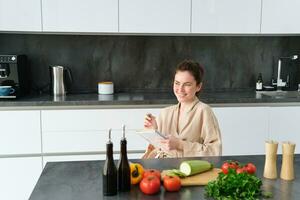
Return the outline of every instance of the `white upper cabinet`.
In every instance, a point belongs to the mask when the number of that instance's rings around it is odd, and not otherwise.
[[[277,33],[282,34],[287,33],[300,33],[300,26],[299,24],[300,14],[299,10],[300,6],[300,1],[298,0],[262,0],[263,4],[262,5],[262,25],[261,32],[264,33]]]
[[[242,33],[249,33],[251,34],[260,33],[261,5],[261,0],[225,0],[227,1],[219,0],[192,0],[192,33],[231,33],[235,34]]]
[[[118,32],[118,0],[52,0],[42,0],[43,26],[43,31],[50,32]]]
[[[190,33],[190,24],[191,4],[191,0],[119,0],[119,31],[125,33]]]
[[[41,25],[41,7],[40,0],[0,0],[0,31],[40,31],[42,30]]]

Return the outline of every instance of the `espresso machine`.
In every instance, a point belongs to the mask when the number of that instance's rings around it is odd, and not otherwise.
[[[3,86],[12,86],[15,92],[6,96],[0,96],[0,100],[2,98],[16,98],[22,95],[29,93],[30,89],[29,80],[29,76],[28,78],[29,73],[28,64],[26,55],[0,55],[0,85]]]

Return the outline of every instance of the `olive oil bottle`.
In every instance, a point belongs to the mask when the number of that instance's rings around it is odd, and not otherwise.
[[[117,169],[114,162],[113,155],[113,144],[111,141],[111,128],[109,131],[109,140],[106,145],[106,160],[103,168],[103,172],[102,176],[103,180],[103,195],[106,196],[112,196],[117,194]]]
[[[127,141],[125,135],[125,127],[123,124],[123,136],[120,142],[120,146],[121,150],[120,153],[120,157],[118,165],[118,190],[122,192],[130,191],[131,182],[130,177],[130,168],[127,156]]]

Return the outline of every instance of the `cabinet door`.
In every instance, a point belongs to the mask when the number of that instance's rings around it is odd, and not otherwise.
[[[261,32],[264,33],[300,33],[300,27],[298,21],[300,17],[299,6],[300,8],[300,1],[298,0],[262,0],[262,23]]]
[[[229,107],[227,108],[214,108],[214,111],[219,123],[222,138],[223,148],[223,155],[245,155],[264,154],[264,144],[268,137],[268,107]]]
[[[224,1],[208,0],[192,0],[192,33],[259,33],[260,31],[261,2],[261,0],[228,0]]]
[[[119,26],[120,32],[137,33],[190,33],[190,23],[191,5],[191,1],[183,0],[119,0]]]
[[[0,0],[0,31],[40,31],[42,30],[41,25],[41,5],[40,0]]]
[[[278,151],[278,153],[282,154],[282,145],[281,145],[283,141],[290,141],[297,144],[296,145],[295,153],[300,153],[299,147],[300,143],[300,131],[299,127],[300,111],[300,107],[272,107],[270,111],[270,139],[279,142]]]
[[[100,160],[104,160],[106,159],[106,155],[104,154],[98,154],[96,155],[76,155],[58,156],[44,156],[43,159],[43,167],[45,167],[48,161],[49,162],[53,162],[72,161],[87,161]],[[143,153],[127,153],[127,156],[130,162],[131,159],[139,159],[142,157]],[[119,154],[114,154],[113,156],[116,163],[120,156]]]
[[[118,0],[84,0],[86,1],[78,0],[42,0],[43,22],[43,31],[56,32],[118,32]]]
[[[118,151],[120,148],[120,140],[122,136],[122,124],[126,125],[126,136],[128,143],[128,151],[137,150],[145,150],[148,143],[140,136],[136,134],[136,130],[143,128],[144,115],[149,112],[157,116],[160,109],[100,109],[98,110],[52,110],[42,111],[43,152],[46,153],[71,152],[105,151],[106,143],[108,139],[108,130],[112,127],[112,140],[114,144],[114,150]]]
[[[42,161],[41,157],[29,157],[27,158],[0,158],[0,183],[1,187],[0,194],[0,199],[14,199],[18,200],[29,199],[30,195],[32,192],[35,186],[42,171]]]
[[[40,120],[40,111],[0,111],[1,130],[0,139],[0,155],[11,154],[24,154],[41,153],[41,143]]]

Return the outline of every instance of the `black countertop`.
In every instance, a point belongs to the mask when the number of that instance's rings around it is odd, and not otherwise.
[[[85,94],[69,94],[63,97],[55,97],[48,95],[38,95],[26,96],[15,99],[0,99],[0,107],[17,107],[24,106],[22,107],[33,106],[33,107],[40,106],[44,107],[59,106],[121,106],[156,105],[169,105],[178,103],[175,97],[172,93],[153,92],[151,93],[118,93],[111,95]],[[218,92],[202,92],[199,97],[202,101],[211,105],[230,104],[261,104],[284,103],[295,103],[300,105],[300,92],[295,91],[291,92],[281,93],[277,95],[270,95],[253,91],[220,91]]]
[[[162,186],[160,193],[151,196],[145,195],[139,190],[138,186],[133,186],[130,192],[118,193],[118,195],[110,197],[104,197],[102,194],[102,169],[105,161],[77,161],[75,162],[48,162],[43,171],[30,197],[30,200],[66,200],[70,199],[75,200],[117,199],[150,199],[156,200],[161,199],[180,200],[193,199],[198,200],[205,199],[204,188],[203,186],[184,187],[183,186],[179,192],[172,193],[164,191]],[[223,161],[228,160],[236,160],[244,163],[253,162],[257,167],[257,176],[263,179],[263,191],[268,191],[273,193],[273,199],[288,200],[300,199],[300,183],[299,179],[300,175],[300,156],[299,154],[295,156],[294,164],[296,180],[290,181],[285,181],[278,178],[276,180],[272,180],[263,178],[264,161],[265,157],[263,155],[245,156],[231,156],[213,157],[201,158],[212,162],[216,167],[220,167]],[[130,160],[133,162],[139,162],[146,168],[167,169],[178,168],[179,164],[184,160],[190,159],[192,158],[183,158],[181,159],[160,159],[138,160]],[[277,163],[278,173],[280,172],[281,164],[281,156],[278,156]]]

